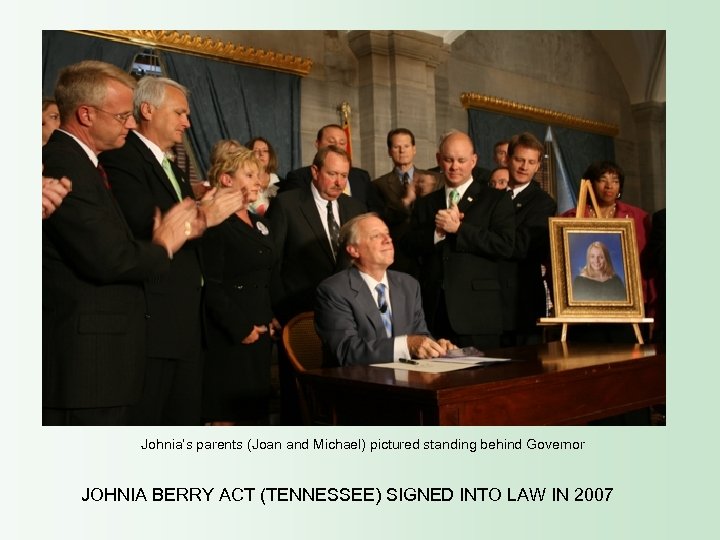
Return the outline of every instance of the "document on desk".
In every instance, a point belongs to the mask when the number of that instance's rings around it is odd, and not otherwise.
[[[439,373],[453,371],[490,363],[505,362],[512,360],[509,358],[501,358],[479,357],[475,356],[471,357],[438,358],[423,360],[402,360],[398,362],[375,364],[370,364],[373,366],[387,368],[430,373]]]

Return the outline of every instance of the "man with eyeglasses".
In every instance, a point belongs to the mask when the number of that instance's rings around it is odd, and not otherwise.
[[[133,422],[142,425],[196,425],[201,423],[202,357],[201,293],[203,280],[200,267],[199,239],[186,243],[175,256],[167,273],[145,282],[147,304],[147,363],[142,399],[133,409]],[[195,198],[190,183],[181,171],[169,157],[175,145],[183,143],[183,134],[190,126],[190,110],[186,88],[170,78],[147,76],[140,80],[134,93],[133,106],[136,128],[128,134],[126,144],[121,148],[103,153],[100,159],[107,172],[113,193],[135,237],[145,239],[152,235],[153,214],[156,207],[164,211],[183,200]],[[208,227],[218,225],[243,204],[243,193],[225,190],[217,194],[213,190],[205,195],[199,207]]]
[[[136,240],[109,189],[105,171],[98,164],[98,154],[124,145],[129,130],[136,126],[131,112],[135,80],[119,68],[103,62],[86,61],[66,67],[60,72],[55,92],[62,122],[43,149],[44,176],[60,179],[66,177],[72,181],[72,189],[58,208],[43,223],[43,425],[122,425],[130,422],[130,406],[139,400],[144,380],[146,319],[142,281],[167,271],[173,257],[188,239],[203,232],[205,225],[193,201],[178,202],[162,216],[156,214],[148,240]]]

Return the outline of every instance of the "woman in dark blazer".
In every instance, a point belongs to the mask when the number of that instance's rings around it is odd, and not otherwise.
[[[263,218],[248,212],[248,207],[257,199],[260,188],[258,176],[261,165],[250,150],[243,147],[224,151],[214,163],[208,175],[211,185],[223,189],[241,190],[246,194],[243,208],[220,225],[208,230],[204,236],[202,247],[206,296],[205,309],[207,324],[207,351],[204,375],[203,415],[206,422],[215,425],[252,424],[266,422],[271,391],[270,365],[273,339],[279,327],[273,316],[270,295],[277,257],[269,225]]]

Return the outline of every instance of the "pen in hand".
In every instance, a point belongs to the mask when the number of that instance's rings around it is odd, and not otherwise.
[[[415,360],[403,358],[400,358],[399,361],[401,363],[415,365],[419,365],[419,362]]]

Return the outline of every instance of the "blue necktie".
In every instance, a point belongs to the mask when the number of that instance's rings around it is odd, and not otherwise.
[[[380,311],[382,321],[386,331],[387,337],[392,337],[392,320],[390,311],[385,294],[385,290],[386,286],[382,283],[380,283],[375,287],[378,295],[378,307]]]

